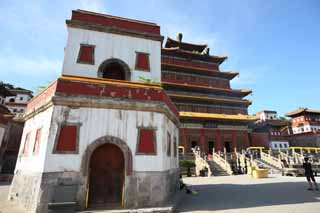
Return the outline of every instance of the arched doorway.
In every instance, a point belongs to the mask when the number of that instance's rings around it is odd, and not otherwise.
[[[121,207],[123,189],[124,179],[124,171],[125,165],[124,156],[122,151],[119,147],[115,145],[110,143],[106,143],[96,148],[93,152],[90,159],[89,172],[89,206],[94,207],[103,206]]]
[[[119,80],[125,80],[129,81],[130,79],[130,70],[127,64],[121,60],[112,58],[105,61],[99,66],[98,75],[98,77],[103,78]]]

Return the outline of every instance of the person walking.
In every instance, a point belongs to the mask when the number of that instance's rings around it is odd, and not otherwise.
[[[313,190],[313,185],[314,187],[315,190],[318,190],[318,188],[313,172],[311,163],[309,162],[309,158],[307,157],[304,158],[305,162],[303,163],[303,167],[305,171],[305,175],[307,180],[309,184],[309,186],[308,190]],[[313,184],[312,183],[313,181]]]

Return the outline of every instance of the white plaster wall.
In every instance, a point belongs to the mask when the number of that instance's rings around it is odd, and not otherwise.
[[[31,96],[27,94],[23,94],[25,93],[21,94],[17,94],[16,96],[8,96],[5,98],[5,102],[10,102],[9,100],[12,98],[14,98],[15,102],[14,100],[14,103],[27,103],[31,98]],[[21,99],[22,97],[22,101]]]
[[[166,152],[166,143],[167,131],[169,131],[172,136],[176,135],[178,141],[178,128],[169,120],[167,120],[164,114],[153,112],[148,112],[121,110],[88,108],[70,109],[69,114],[65,121],[64,112],[67,107],[55,106],[54,113],[54,118],[52,121],[51,132],[48,144],[47,154],[45,166],[45,172],[66,171],[79,171],[80,169],[82,157],[88,145],[92,143],[97,139],[104,136],[113,136],[122,139],[130,147],[133,157],[133,171],[162,171],[178,167],[178,158],[171,157],[167,157]],[[55,138],[57,135],[58,124],[64,121],[72,123],[81,123],[79,139],[79,154],[52,154],[54,146]],[[157,152],[157,156],[149,155],[136,155],[137,136],[138,132],[137,126],[156,127]]]
[[[108,33],[87,30],[69,27],[68,28],[68,39],[65,51],[62,73],[65,74],[90,77],[97,77],[97,72],[101,63],[110,58],[117,58],[122,60],[130,67],[131,73],[131,81],[138,81],[140,75],[145,78],[156,80],[160,82],[161,78],[161,42],[140,38]],[[80,47],[80,44],[86,44],[95,45],[95,51],[94,53],[95,61],[94,65],[83,64],[77,63],[77,59]],[[141,52],[149,53],[150,67],[150,72],[147,72],[135,70],[136,51]]]
[[[51,117],[53,111],[53,107],[51,107],[46,110],[27,120],[25,123],[21,140],[21,146],[20,144],[19,154],[15,170],[21,170],[24,172],[42,172],[43,170],[48,140]],[[39,153],[36,155],[33,154],[33,149],[35,141],[36,131],[41,127],[40,146]],[[26,134],[30,132],[28,153],[25,157],[22,153],[24,147]]]
[[[289,149],[289,142],[279,141],[272,141],[270,142],[271,144],[271,149],[279,150],[280,149],[285,150]],[[280,148],[280,143],[282,146],[282,148]]]

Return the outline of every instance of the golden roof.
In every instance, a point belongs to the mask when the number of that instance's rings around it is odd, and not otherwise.
[[[199,118],[215,119],[230,120],[239,120],[252,121],[257,120],[254,116],[241,114],[232,115],[228,114],[222,114],[208,113],[190,112],[179,112],[180,117],[184,117]]]

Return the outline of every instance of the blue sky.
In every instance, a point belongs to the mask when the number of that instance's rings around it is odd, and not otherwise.
[[[177,32],[183,32],[184,36],[183,40],[187,42],[206,43],[211,47],[210,53],[217,55],[228,55],[229,59],[222,65],[221,70],[230,71],[239,71],[241,75],[232,81],[232,88],[248,88],[253,90],[253,94],[248,96],[253,102],[249,109],[250,114],[265,109],[277,110],[280,115],[293,110],[300,106],[316,109],[320,109],[319,99],[320,87],[320,1],[314,0],[274,0],[264,1],[260,0],[188,1],[183,0],[179,1],[165,0],[158,1],[148,0],[143,1],[75,0],[40,1],[36,0],[23,1],[13,0],[0,0],[0,37],[2,46],[0,50],[0,80],[11,83],[17,86],[33,89],[37,86],[46,84],[60,75],[63,58],[63,53],[67,34],[65,24],[65,20],[70,18],[72,9],[83,9],[115,15],[155,22],[161,25],[161,35],[175,37]]]

